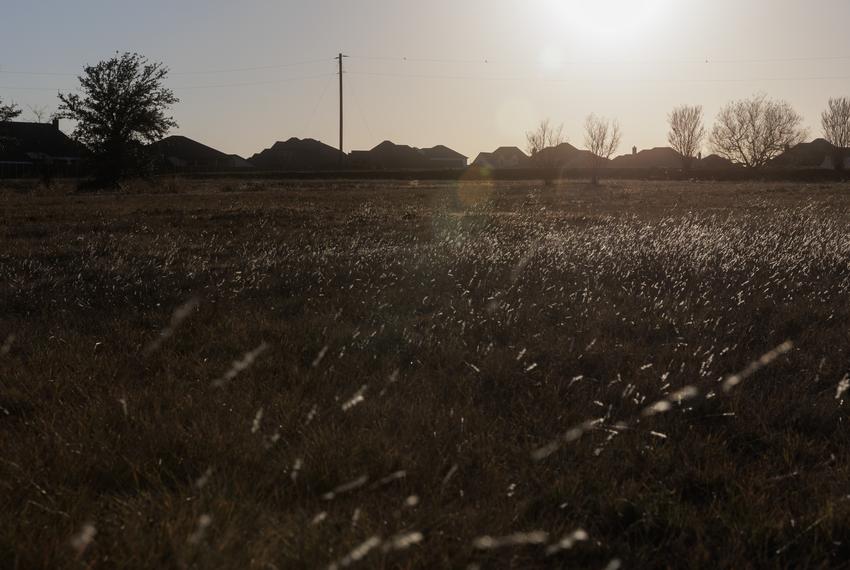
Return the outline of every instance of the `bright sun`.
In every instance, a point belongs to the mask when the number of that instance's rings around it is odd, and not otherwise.
[[[608,36],[615,36],[637,31],[648,31],[652,29],[665,0],[551,0],[559,16],[573,22],[576,28],[590,33]]]

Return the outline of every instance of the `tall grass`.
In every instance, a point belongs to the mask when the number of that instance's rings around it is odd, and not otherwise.
[[[826,567],[844,565],[850,555],[850,450],[845,406],[850,368],[850,187],[839,185],[617,183],[601,189],[569,184],[541,189],[525,183],[290,183],[244,192],[200,182],[171,195],[38,195],[1,191],[0,308],[0,568],[265,568]]]

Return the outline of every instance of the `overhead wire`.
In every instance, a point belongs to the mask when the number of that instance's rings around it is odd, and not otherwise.
[[[366,129],[369,134],[370,138],[374,138],[373,134],[368,122],[364,111],[359,98],[356,93],[356,89],[354,89],[354,81],[350,81],[347,83],[349,91],[351,94],[359,113],[361,120],[366,128]]]
[[[332,58],[321,58],[308,60],[294,61],[258,66],[211,69],[175,71],[169,69],[169,74],[173,76],[186,75],[196,75],[215,74],[234,73],[254,71],[260,71],[295,67],[332,61]],[[0,74],[13,75],[48,76],[68,76],[77,77],[79,73],[47,71],[20,70],[14,69],[4,69],[0,66]]]
[[[676,59],[589,59],[582,60],[572,59],[559,61],[559,65],[648,65],[709,64],[747,64],[770,63],[784,63],[826,61],[845,61],[850,60],[850,55],[771,57],[757,58],[715,58],[708,56],[700,58]],[[531,62],[527,60],[511,59],[495,59],[486,57],[457,59],[447,58],[428,58],[401,56],[350,55],[352,59],[393,62],[400,63],[426,63],[459,64],[520,65],[527,66]]]
[[[530,82],[537,81],[559,83],[688,83],[702,83],[759,82],[845,80],[850,79],[850,75],[836,76],[780,77],[719,78],[648,78],[644,77],[636,78],[623,77],[619,78],[573,78],[534,76],[507,76],[451,75],[353,71],[349,71],[348,74],[369,76],[420,79],[471,80],[502,82],[510,82],[515,81]]]
[[[468,80],[504,82],[533,81],[560,83],[604,83],[608,82],[625,83],[726,83],[849,80],[849,75],[788,76],[766,77],[731,77],[667,78],[637,77],[597,78],[557,77],[541,75],[492,76],[458,73],[413,73],[390,71],[366,71],[350,70],[346,73],[354,75],[419,79]],[[820,55],[810,56],[751,58],[656,60],[573,60],[557,62],[559,66],[598,65],[711,65],[824,62],[850,61],[850,55]],[[488,58],[435,58],[396,56],[352,55],[351,60],[452,65],[481,65],[489,68],[508,65],[528,66],[528,62],[517,60],[495,60]],[[331,62],[335,58],[317,58],[258,66],[176,71],[170,71],[171,77],[224,74],[276,70]],[[263,80],[176,86],[174,90],[198,90],[267,85],[323,78],[333,74],[325,73]],[[79,75],[74,73],[12,69],[8,70],[0,67],[0,76],[10,75],[58,77],[70,77]],[[75,88],[31,85],[0,86],[4,90],[39,91],[70,90]]]
[[[171,87],[175,90],[198,90],[214,88],[240,87],[249,86],[267,85],[315,79],[319,79],[335,75],[334,72],[314,75],[282,78],[278,79],[252,82],[242,82],[215,84],[191,85]]]
[[[328,91],[330,87],[333,82],[329,79],[335,74],[329,74],[329,78],[325,82],[324,86],[318,99],[317,99],[312,112],[309,119],[306,127],[305,132],[309,132],[313,125],[316,116],[320,107],[323,102]]]

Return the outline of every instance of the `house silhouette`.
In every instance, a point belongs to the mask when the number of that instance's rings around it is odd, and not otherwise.
[[[187,137],[178,135],[172,135],[152,144],[147,147],[153,157],[158,170],[200,170],[211,171],[253,168],[252,164],[237,155],[229,155]]]
[[[502,169],[518,169],[530,167],[531,159],[521,150],[514,146],[503,146],[492,152],[481,152],[472,163],[473,166],[497,170]]]
[[[254,167],[264,170],[305,171],[322,170],[333,170],[339,168],[340,162],[340,154],[339,150],[314,139],[300,139],[293,137],[284,142],[278,141],[270,148],[264,150],[247,159]]]
[[[60,130],[58,119],[50,123],[10,122],[0,122],[0,177],[8,177],[23,176],[43,172],[47,169],[54,173],[67,174],[78,174],[82,162],[88,154],[84,146],[72,140]]]
[[[467,167],[467,157],[443,145],[422,149],[405,145],[398,145],[388,141],[384,141],[371,150],[365,151],[352,151],[349,156],[350,165],[354,168],[381,170],[448,170],[463,169]]]

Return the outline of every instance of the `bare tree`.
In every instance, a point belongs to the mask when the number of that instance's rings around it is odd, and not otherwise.
[[[585,120],[585,146],[593,155],[593,184],[597,184],[600,170],[603,164],[608,161],[620,145],[621,137],[621,132],[618,121],[613,121],[591,114]]]
[[[668,141],[671,147],[683,156],[683,165],[686,170],[690,169],[694,158],[700,150],[706,134],[703,124],[703,110],[701,106],[682,105],[674,109],[668,117],[670,128],[668,135]]]
[[[20,115],[21,111],[15,103],[3,104],[2,98],[0,101],[0,122],[6,121],[10,121]]]
[[[547,148],[555,147],[567,141],[563,133],[563,124],[556,127],[550,124],[550,119],[543,119],[535,130],[526,132],[527,145],[526,148],[529,155],[534,159],[542,151]]]
[[[37,123],[45,123],[51,116],[46,106],[37,106],[27,105],[28,108],[35,119]]]
[[[844,161],[847,154],[847,148],[850,147],[850,99],[844,97],[835,99],[829,98],[828,107],[822,114],[821,119],[824,137],[825,139],[836,147],[836,154],[834,158],[834,165],[836,169],[843,170],[844,166]]]
[[[711,133],[710,142],[715,152],[735,163],[754,169],[763,167],[788,148],[802,142],[807,134],[801,126],[803,119],[786,101],[769,99],[762,93],[750,98],[732,102],[726,105],[720,112]]]

